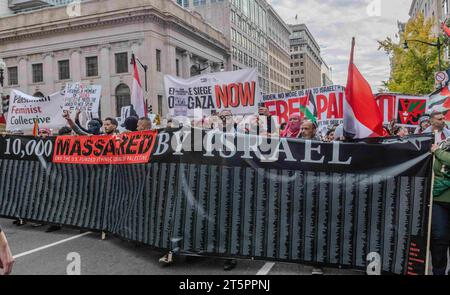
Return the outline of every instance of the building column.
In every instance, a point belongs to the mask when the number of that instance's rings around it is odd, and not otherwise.
[[[57,80],[55,76],[54,69],[53,65],[54,55],[53,53],[49,53],[44,56],[43,72],[44,74],[45,89],[46,95],[49,95],[54,93],[54,86],[55,80]]]
[[[18,82],[20,90],[25,93],[28,94],[29,81],[28,76],[29,78],[28,62],[29,58],[27,57],[21,57],[19,58],[18,69]]]
[[[182,67],[181,75],[182,73],[182,78],[186,79],[190,78],[191,57],[191,53],[187,51],[182,54],[182,64],[181,69]]]
[[[111,45],[105,45],[100,48],[99,71],[102,89],[102,93],[100,106],[100,110],[102,117],[114,115],[114,118],[116,113],[115,111],[116,107],[115,98],[115,94],[111,96],[111,87],[110,74],[111,76],[110,67],[110,51]]]
[[[70,55],[71,56],[70,61],[70,68],[72,81],[75,83],[81,81],[81,50],[79,49],[75,49],[77,50],[73,50]]]

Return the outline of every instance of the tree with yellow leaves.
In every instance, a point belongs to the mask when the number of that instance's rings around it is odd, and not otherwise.
[[[398,92],[406,94],[429,94],[435,90],[435,73],[438,69],[438,51],[436,47],[416,42],[408,42],[408,50],[404,49],[405,40],[418,40],[429,43],[437,43],[437,37],[432,33],[433,19],[425,20],[423,14],[419,14],[416,18],[412,19],[406,24],[404,32],[399,35],[400,39],[399,43],[395,43],[389,36],[383,41],[378,41],[379,45],[379,50],[383,50],[391,57],[391,76],[389,81],[383,82],[390,92]],[[448,69],[448,62],[442,62],[442,69]],[[443,60],[444,46],[441,49],[441,59]]]

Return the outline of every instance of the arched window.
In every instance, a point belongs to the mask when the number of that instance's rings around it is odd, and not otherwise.
[[[39,92],[37,92],[32,96],[35,97],[39,97],[44,98],[45,97],[43,93]]]
[[[129,87],[125,84],[121,84],[117,86],[116,91],[116,109],[117,117],[121,117],[121,111],[122,107],[131,105],[131,92]]]

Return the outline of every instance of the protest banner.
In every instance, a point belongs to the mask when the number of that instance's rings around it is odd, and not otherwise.
[[[186,80],[181,78],[168,75],[164,75],[164,80],[169,114],[173,117],[187,117],[192,118],[196,116],[210,115],[212,111],[218,111],[226,109],[231,110],[234,115],[248,115],[257,113],[257,105],[261,98],[256,69],[245,69],[243,70],[228,72],[219,72],[196,76]]]
[[[398,126],[411,127],[417,127],[419,124],[419,120],[426,112],[427,98],[422,96],[412,96],[396,95],[396,110],[397,120],[396,122]]]
[[[431,136],[413,136],[407,139],[371,139],[370,143],[330,143],[272,138],[269,144],[276,147],[270,150],[262,148],[256,143],[263,138],[247,135],[233,134],[226,138],[218,131],[200,131],[200,137],[205,144],[199,148],[195,147],[196,129],[171,130],[159,130],[148,164],[108,165],[59,164],[52,162],[58,145],[55,138],[45,140],[22,136],[0,137],[0,216],[57,224],[108,232],[128,240],[146,244],[166,252],[235,258],[267,260],[359,269],[377,268],[381,273],[408,274],[424,274],[429,215],[432,155],[429,151],[433,140]],[[240,149],[239,142],[252,148]]]
[[[62,110],[64,103],[64,95],[61,91],[45,97],[33,97],[17,90],[12,90],[10,97],[10,104],[6,124],[6,131],[32,131],[34,127],[35,122],[37,122],[39,127],[42,127],[58,129],[66,125],[66,121],[62,116]]]
[[[317,111],[317,121],[319,125],[331,125],[343,123],[343,101],[345,93],[344,87],[338,85],[329,86],[295,91],[287,93],[282,93],[266,95],[263,96],[263,102],[272,116],[278,116],[279,124],[288,122],[289,116],[295,113],[300,113],[304,115],[301,111],[301,107],[306,107],[308,102],[309,93],[312,92]]]
[[[157,131],[146,131],[144,132],[125,133],[120,135],[80,137],[68,136],[58,136],[55,143],[55,148],[53,156],[53,163],[90,164],[131,164],[148,163],[150,158],[150,154],[153,148]]]
[[[63,109],[66,110],[74,111],[78,110],[92,113],[97,114],[99,110],[100,101],[101,93],[101,85],[91,85],[80,83],[67,83],[65,88],[64,105]]]

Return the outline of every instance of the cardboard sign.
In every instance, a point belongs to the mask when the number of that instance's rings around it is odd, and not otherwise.
[[[100,103],[101,91],[101,85],[87,85],[80,83],[67,83],[66,86],[64,100],[64,110],[68,110],[73,111],[78,110],[95,113],[98,113]]]

